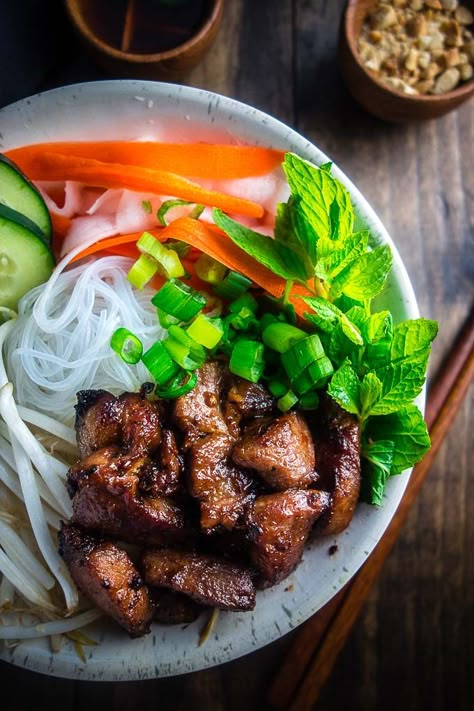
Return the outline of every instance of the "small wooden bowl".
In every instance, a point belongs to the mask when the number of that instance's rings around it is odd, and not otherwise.
[[[357,47],[357,43],[363,22],[367,14],[376,5],[376,0],[349,0],[341,21],[339,44],[339,56],[342,74],[352,96],[370,113],[382,119],[395,122],[417,121],[436,118],[456,108],[474,94],[474,80],[472,79],[450,92],[440,95],[408,95],[391,89],[373,75],[361,62]],[[474,3],[464,0],[464,4],[472,7]]]
[[[173,81],[181,79],[184,75],[197,65],[212,44],[216,36],[222,16],[224,0],[209,0],[209,10],[206,21],[190,39],[169,50],[148,54],[125,51],[112,46],[99,37],[87,21],[88,10],[97,0],[66,0],[66,6],[70,17],[76,29],[96,60],[104,70],[111,74],[125,78],[156,79]],[[113,10],[111,2],[110,13]]]

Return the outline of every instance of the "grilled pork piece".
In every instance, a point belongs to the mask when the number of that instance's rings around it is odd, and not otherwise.
[[[152,464],[147,457],[131,457],[121,452],[117,447],[111,446],[93,453],[72,467],[68,473],[68,490],[73,497],[73,511],[72,522],[84,528],[132,542],[159,545],[165,540],[180,540],[187,537],[190,531],[181,508],[165,496],[141,496],[139,489],[140,479]]]
[[[209,532],[217,527],[232,528],[239,523],[247,506],[255,495],[253,477],[237,467],[229,461],[229,455],[235,439],[229,430],[222,412],[221,401],[223,385],[224,367],[215,361],[204,364],[198,371],[198,381],[194,389],[176,400],[174,414],[175,420],[184,433],[189,462],[188,488],[192,496],[200,501],[202,528]]]
[[[126,552],[114,543],[99,538],[95,538],[75,527],[63,523],[58,534],[59,550],[69,569],[73,578],[80,590],[108,615],[117,621],[133,638],[147,634],[154,612],[154,608],[150,601],[149,593],[139,573]]]
[[[159,449],[153,456],[153,461],[140,478],[139,487],[141,492],[147,495],[156,496],[164,495],[171,496],[180,493],[182,488],[181,476],[182,472],[182,463],[174,433],[168,429],[163,429],[161,443]]]
[[[152,586],[165,587],[186,594],[200,604],[226,610],[252,610],[255,605],[255,590],[249,570],[244,567],[226,562],[216,557],[195,553],[163,548],[159,550],[147,550],[143,555],[142,564],[145,580]]]
[[[239,524],[248,506],[255,497],[256,489],[254,480],[248,473],[234,465],[230,462],[228,457],[234,442],[228,435],[217,435],[206,435],[195,442],[191,448],[189,456],[190,473],[189,480],[189,488],[191,495],[200,501],[201,517],[201,527],[208,532],[217,527],[230,529]]]
[[[117,445],[121,444],[132,454],[137,455],[155,450],[159,446],[161,439],[160,413],[158,404],[147,400],[144,395],[133,393],[125,393],[117,398],[107,391],[99,390],[87,390],[78,392],[78,402],[76,406],[76,420],[75,424],[80,455],[84,457],[97,450],[110,445]]]
[[[273,411],[276,403],[272,395],[261,384],[255,384],[238,377],[232,376],[228,373],[224,384],[228,391],[226,400],[224,404],[224,415],[230,434],[237,439],[240,435],[240,429],[241,421],[253,417],[260,417]]]
[[[288,576],[296,567],[300,561],[305,543],[314,522],[329,506],[329,495],[325,492],[313,490],[298,490],[294,489],[257,498],[247,515],[248,533],[251,542],[250,555],[253,564],[261,574],[260,587],[268,587],[279,582]]]
[[[205,608],[197,603],[186,595],[165,589],[151,588],[150,594],[154,607],[154,621],[160,624],[166,625],[187,624],[194,622],[205,609]]]
[[[228,428],[221,409],[221,398],[223,379],[223,366],[216,361],[206,362],[197,372],[198,378],[196,386],[188,393],[175,401],[174,416],[176,422],[185,435],[185,447],[189,447],[194,441],[207,434],[215,434],[228,435]]]
[[[325,535],[333,535],[341,532],[349,525],[358,501],[360,486],[360,428],[357,418],[343,410],[331,397],[325,396],[321,401],[314,432],[315,444],[318,455],[318,473],[320,477],[318,487],[331,492],[331,503],[328,511],[317,524],[318,533]]]
[[[77,393],[76,415],[75,424],[77,440],[80,456],[84,457],[96,450],[112,444],[119,444],[121,437],[122,404],[120,400],[105,390],[84,390]]]
[[[305,488],[312,484],[317,477],[315,473],[315,452],[311,435],[305,420],[301,414],[291,412],[272,419],[267,419],[250,424],[244,432],[242,439],[238,441],[233,449],[232,456],[233,461],[240,466],[256,470],[269,486],[276,490],[285,490],[292,487]]]

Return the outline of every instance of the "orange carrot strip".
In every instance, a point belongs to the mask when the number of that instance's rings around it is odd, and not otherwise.
[[[137,260],[139,258],[140,252],[134,243],[125,243],[127,244],[117,245],[103,251],[109,255],[122,256]]]
[[[53,233],[61,237],[64,237],[70,228],[71,222],[70,218],[64,216],[60,214],[50,211]]]
[[[100,240],[75,255],[70,261],[72,263],[78,260],[104,250],[110,250],[120,245],[136,243],[143,232],[137,232]]]
[[[176,174],[164,171],[112,163],[106,163],[93,159],[50,153],[37,154],[27,165],[20,166],[31,180],[75,180],[94,187],[111,188],[125,188],[130,190],[171,196],[197,203],[220,208],[224,211],[258,218],[264,216],[263,206],[251,201],[207,189]]]
[[[236,179],[267,174],[276,168],[283,160],[285,152],[268,148],[251,146],[221,145],[201,143],[182,144],[132,141],[98,141],[96,142],[63,142],[36,144],[11,150],[6,153],[15,162],[24,167],[38,156],[46,152],[95,159],[104,162],[138,166],[145,168],[158,168],[194,178],[217,179]]]
[[[280,297],[284,292],[286,282],[255,260],[236,245],[218,228],[212,228],[198,220],[184,217],[176,220],[163,230],[160,239],[167,240],[167,239],[178,240],[194,246],[223,264],[229,269],[240,272],[274,297]],[[293,301],[296,312],[301,316],[309,309],[300,298]],[[310,291],[299,285],[294,285],[291,295],[311,295]]]

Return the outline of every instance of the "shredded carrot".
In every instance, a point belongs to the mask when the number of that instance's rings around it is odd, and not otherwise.
[[[141,254],[134,243],[125,243],[127,244],[116,245],[113,247],[104,250],[105,254],[116,256],[122,256],[137,260]]]
[[[61,237],[64,237],[70,228],[71,222],[70,218],[64,216],[60,214],[50,211],[53,233]]]
[[[236,179],[264,175],[275,169],[283,160],[284,155],[283,151],[260,147],[197,143],[181,144],[144,141],[100,141],[95,142],[64,142],[35,144],[8,151],[7,155],[25,170],[27,165],[46,152],[93,159],[109,163],[115,163],[169,171],[190,177],[209,179]]]
[[[31,180],[75,180],[94,187],[111,188],[124,188],[140,192],[147,192],[160,195],[168,195],[197,203],[220,208],[226,212],[260,218],[264,213],[264,207],[249,200],[206,189],[174,173],[161,170],[131,166],[115,163],[107,163],[92,159],[45,152],[36,155],[30,160],[18,163]]]
[[[232,270],[240,272],[274,297],[280,297],[284,292],[286,284],[285,280],[277,276],[234,244],[222,230],[208,226],[199,220],[184,217],[176,220],[162,231],[160,239],[164,240],[168,239],[182,241],[199,249]],[[301,299],[294,299],[293,303],[297,313],[301,316],[308,308]],[[310,295],[311,291],[300,285],[295,285],[292,290],[292,296],[301,295]]]
[[[100,240],[78,253],[71,259],[71,263],[101,251],[109,251],[113,250],[116,253],[115,249],[121,245],[136,243],[143,232],[137,232],[118,236]]]

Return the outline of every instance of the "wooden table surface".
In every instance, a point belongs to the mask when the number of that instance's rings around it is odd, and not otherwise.
[[[440,321],[440,332],[432,353],[431,370],[434,374],[472,305],[474,293],[474,100],[441,119],[419,125],[399,126],[382,123],[360,110],[345,89],[338,70],[336,51],[338,26],[343,0],[227,0],[223,24],[216,44],[202,64],[190,74],[185,83],[225,94],[260,108],[297,129],[329,155],[357,185],[384,222],[399,249],[415,287],[422,314]],[[472,397],[466,401],[376,587],[316,708],[361,711],[474,709],[474,497]],[[216,710],[265,709],[264,695],[291,640],[291,634],[256,653],[214,669],[175,678],[145,682],[93,684],[48,678],[1,664],[2,709],[20,711],[40,705],[50,711],[90,711],[101,705],[108,709],[179,710],[188,708]],[[90,59],[86,59],[61,14],[59,30],[31,48],[22,33],[16,48],[25,67],[16,64],[14,85],[2,78],[0,105],[38,90],[72,82],[106,78]],[[30,3],[40,23],[57,11],[57,1]],[[34,76],[27,68],[35,64]]]

